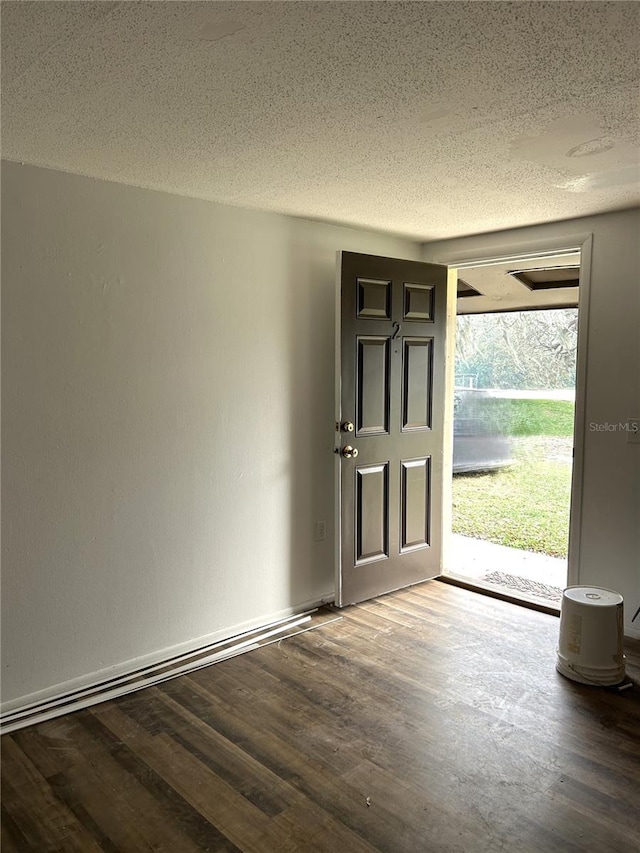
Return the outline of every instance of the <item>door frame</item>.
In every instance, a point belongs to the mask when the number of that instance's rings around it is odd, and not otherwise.
[[[576,388],[573,441],[573,458],[570,506],[567,585],[577,585],[580,581],[580,550],[582,523],[584,467],[584,450],[586,430],[586,391],[591,270],[593,233],[582,233],[574,236],[555,239],[529,240],[521,245],[517,243],[497,244],[494,250],[485,250],[481,256],[468,251],[427,260],[444,264],[457,276],[458,270],[509,262],[516,262],[555,256],[562,253],[579,252],[580,260],[578,303],[578,325],[576,367]],[[443,512],[448,518],[443,534],[443,574],[449,574],[448,558],[450,553],[451,523],[451,499],[450,495]],[[455,355],[455,332],[450,341]]]

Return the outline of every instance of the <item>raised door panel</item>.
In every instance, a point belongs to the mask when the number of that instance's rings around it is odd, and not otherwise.
[[[357,435],[389,434],[390,378],[389,362],[390,356],[389,347],[390,337],[374,336],[360,336],[357,340],[357,373],[356,377],[357,413],[356,417]]]
[[[434,322],[434,303],[435,291],[433,286],[421,284],[405,282],[403,286],[403,319],[408,321],[429,322]]]
[[[390,319],[391,313],[391,303],[392,285],[391,281],[378,280],[374,279],[359,278],[357,282],[357,304],[356,315],[358,319]]]
[[[356,468],[356,490],[355,511],[356,535],[355,540],[356,548],[355,559],[356,565],[388,558],[389,550],[389,463],[375,465],[363,466]]]
[[[400,549],[402,553],[428,547],[430,543],[429,529],[430,509],[430,497],[431,461],[429,457],[401,461],[401,536]]]
[[[424,430],[431,429],[432,424],[433,352],[433,338],[422,338],[404,337],[403,343],[402,408],[402,431]]]

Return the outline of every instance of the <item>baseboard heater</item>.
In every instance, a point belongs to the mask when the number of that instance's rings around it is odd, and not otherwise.
[[[5,713],[0,718],[0,734],[5,734],[125,695],[194,671],[313,629],[342,618],[337,616],[312,623],[312,616],[318,612],[318,608],[288,617],[198,649],[96,684],[86,688],[79,689]]]

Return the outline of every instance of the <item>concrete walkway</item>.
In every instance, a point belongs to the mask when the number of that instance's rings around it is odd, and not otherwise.
[[[458,575],[474,580],[478,580],[493,572],[498,572],[535,581],[562,589],[567,585],[567,560],[496,544],[481,540],[454,534],[452,540],[448,569]]]

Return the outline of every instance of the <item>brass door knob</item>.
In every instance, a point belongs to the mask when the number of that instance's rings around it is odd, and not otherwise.
[[[345,432],[353,432],[354,430],[354,425],[352,422],[348,421],[344,421],[341,426],[342,431]]]
[[[341,453],[344,458],[354,458],[358,456],[358,449],[349,445],[345,445],[347,446],[343,447]]]

